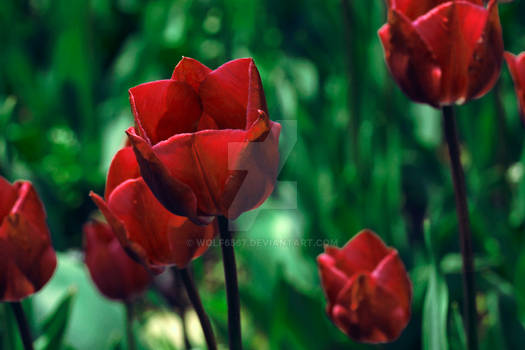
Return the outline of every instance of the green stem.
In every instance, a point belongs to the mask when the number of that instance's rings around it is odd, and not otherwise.
[[[17,321],[23,345],[25,350],[33,350],[33,345],[32,338],[29,326],[24,311],[20,302],[14,302],[10,304],[13,312]]]
[[[128,301],[125,302],[126,314],[126,330],[127,342],[128,350],[135,350],[136,348],[136,344],[133,329],[134,310],[132,302]]]
[[[198,291],[190,274],[187,268],[179,269],[179,273],[187,292],[188,297],[190,300],[197,314],[200,321],[201,325],[207,345],[208,349],[212,350],[216,350],[217,347],[211,323],[205,311],[199,295]]]
[[[228,227],[228,219],[222,216],[218,217],[219,223],[221,243],[221,247],[223,256],[223,262],[225,277],[226,288],[228,307],[228,321],[229,343],[231,350],[242,350],[241,326],[240,303],[237,276],[236,266],[232,235]]]
[[[455,191],[456,209],[458,219],[461,251],[463,263],[463,280],[465,330],[467,335],[468,350],[478,350],[477,325],[477,316],[475,286],[475,280],[473,260],[472,237],[470,227],[466,191],[465,178],[462,166],[460,160],[460,149],[453,107],[449,106],[445,106],[442,111],[443,113],[443,128],[448,146],[451,166],[452,177]]]

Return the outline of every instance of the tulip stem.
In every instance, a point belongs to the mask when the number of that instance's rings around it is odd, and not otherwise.
[[[190,274],[187,268],[178,270],[186,290],[188,296],[200,321],[203,332],[208,349],[212,350],[216,350],[217,347],[211,323],[205,311],[199,295],[198,291]]]
[[[134,335],[133,330],[134,308],[132,302],[128,301],[124,302],[126,310],[126,328],[127,346],[128,350],[135,350],[136,348],[136,344]]]
[[[229,343],[231,350],[242,350],[241,326],[240,305],[236,266],[233,241],[231,233],[228,226],[228,219],[220,215],[218,218],[220,234],[220,239],[223,258],[223,263],[225,276],[228,310],[228,321]]]
[[[10,304],[13,312],[17,321],[18,327],[19,327],[20,335],[25,350],[33,350],[33,345],[32,338],[29,326],[24,311],[20,302],[14,302]]]
[[[467,335],[469,350],[478,350],[477,325],[477,316],[475,286],[475,279],[473,263],[472,237],[470,227],[467,201],[466,196],[466,189],[464,172],[460,160],[460,151],[454,109],[450,106],[445,106],[442,111],[443,113],[443,128],[448,146],[451,166],[452,177],[455,191],[456,209],[458,219],[461,251],[463,263],[463,280],[465,330]]]

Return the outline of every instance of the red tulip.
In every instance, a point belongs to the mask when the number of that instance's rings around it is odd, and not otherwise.
[[[91,193],[92,198],[103,214],[121,243],[126,250],[141,261],[151,266],[160,267],[174,264],[181,268],[186,266],[191,260],[198,257],[208,248],[210,241],[218,231],[216,221],[206,226],[200,226],[193,223],[185,217],[177,216],[169,212],[159,203],[140,176],[139,168],[131,147],[125,147],[116,154],[109,169],[106,186],[105,201],[98,195]]]
[[[227,63],[213,71],[192,58],[183,58],[175,68],[171,79],[145,83],[130,89],[130,102],[137,126],[127,131],[137,157],[143,178],[160,202],[174,214],[185,216],[200,224],[209,222],[213,216],[223,215],[234,220],[243,212],[256,208],[261,205],[273,190],[277,175],[279,159],[278,144],[280,125],[269,119],[262,85],[258,71],[252,59],[238,59]]]
[[[493,87],[499,75],[503,56],[503,44],[501,28],[496,0],[490,0],[487,9],[483,5],[482,0],[387,0],[388,8],[388,22],[378,32],[383,45],[387,63],[394,78],[405,93],[415,101],[429,104],[435,107],[465,102],[483,96]]]
[[[51,244],[50,234],[46,222],[46,215],[45,210],[35,190],[30,182],[24,181],[18,181],[11,185],[4,178],[0,177],[0,282],[0,300],[8,302],[18,301],[40,290],[49,280],[53,275],[57,262],[55,252]]]
[[[371,343],[389,342],[397,339],[409,321],[411,312],[412,286],[404,266],[395,249],[386,247],[379,237],[370,230],[362,230],[341,249],[330,246],[325,247],[325,252],[317,257],[322,283],[328,302],[327,312],[335,325],[351,338],[357,341]]]
[[[141,294],[146,290],[151,281],[151,275],[143,266],[131,259],[122,247],[111,228],[108,224],[96,221],[85,223],[83,230],[84,235],[85,261],[92,279],[99,290],[102,294],[111,299],[123,301],[128,301]]]
[[[525,119],[525,52],[521,53],[518,57],[508,52],[505,53],[505,58],[514,82],[516,92],[520,108],[520,112],[521,116]]]

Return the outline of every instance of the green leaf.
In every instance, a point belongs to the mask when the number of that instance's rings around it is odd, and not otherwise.
[[[448,289],[445,281],[439,272],[432,250],[432,244],[430,224],[427,220],[424,225],[425,237],[427,248],[430,252],[431,260],[431,265],[429,272],[428,285],[423,307],[423,318],[422,322],[423,342],[423,350],[448,350],[447,329],[448,295]]]
[[[16,320],[14,316],[8,303],[4,303],[3,307],[0,307],[0,333],[1,339],[0,348],[8,350],[22,350],[23,348],[22,343],[20,338]]]
[[[63,344],[64,337],[67,327],[71,312],[73,301],[76,294],[76,288],[70,288],[69,290],[60,302],[53,313],[45,320],[42,327],[43,333],[36,341],[35,344],[36,349],[49,350],[61,349]]]
[[[467,350],[466,338],[464,326],[462,318],[460,313],[459,308],[457,303],[452,303],[451,308],[451,319],[450,321],[451,325],[450,329],[451,337],[451,341],[450,346],[452,350]]]
[[[53,313],[64,299],[64,295],[73,286],[78,292],[71,302],[72,304],[70,319],[64,337],[64,342],[73,346],[78,350],[107,349],[111,339],[122,337],[125,319],[122,306],[103,297],[94,286],[82,261],[73,254],[58,253],[58,267],[51,281],[38,293],[32,298],[34,310],[35,321],[39,324],[45,323],[45,316]]]

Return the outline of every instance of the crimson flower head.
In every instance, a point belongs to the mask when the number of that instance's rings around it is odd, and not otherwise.
[[[107,297],[114,300],[127,301],[143,293],[147,288],[151,281],[151,276],[145,267],[131,259],[121,245],[114,234],[110,225],[96,221],[92,221],[85,224],[83,230],[84,236],[85,261],[93,281],[101,293]]]
[[[500,73],[503,56],[503,43],[501,26],[498,13],[497,0],[490,0],[486,9],[482,0],[387,0],[388,12],[388,22],[378,32],[383,45],[387,64],[394,78],[401,88],[412,100],[438,107],[456,103],[461,104],[484,95],[493,87]]]
[[[153,267],[161,267],[171,265],[176,265],[181,268],[185,267],[191,260],[200,256],[208,247],[217,230],[217,225],[215,221],[205,226],[196,225],[187,218],[172,214],[161,205],[140,176],[139,167],[131,147],[124,147],[114,156],[108,173],[105,194],[105,200],[94,193],[90,195],[105,217],[117,238],[129,254],[141,262]]]
[[[388,342],[396,340],[409,322],[411,311],[412,286],[404,266],[396,250],[386,246],[376,234],[368,230],[362,230],[341,249],[331,246],[326,246],[323,254],[319,255],[317,259],[323,288],[328,301],[327,308],[328,315],[338,328],[351,338],[359,342],[374,343]]]
[[[46,215],[45,210],[35,190],[30,182],[20,181],[11,184],[0,176],[0,300],[4,302],[13,302],[18,301],[40,290],[49,280],[52,276],[56,267],[56,255],[51,244],[50,234],[46,222]]]
[[[521,53],[518,57],[508,52],[505,53],[505,58],[514,82],[516,92],[520,109],[520,114],[525,121],[525,52]]]
[[[277,175],[279,159],[278,144],[280,125],[269,119],[265,97],[259,73],[252,59],[239,59],[230,61],[213,71],[194,59],[184,58],[176,65],[171,79],[142,84],[129,90],[131,107],[135,118],[136,127],[129,128],[127,132],[140,166],[141,175],[154,194],[164,206],[174,214],[188,217],[195,223],[202,224],[210,221],[211,217],[221,215],[234,219],[244,212],[255,208],[264,202],[273,190]]]

